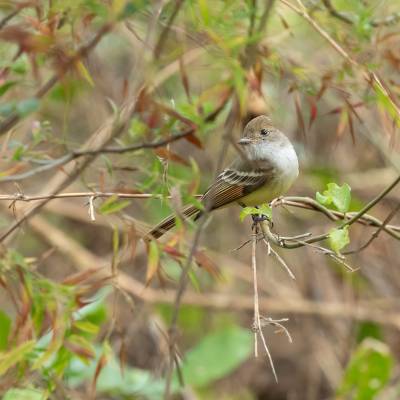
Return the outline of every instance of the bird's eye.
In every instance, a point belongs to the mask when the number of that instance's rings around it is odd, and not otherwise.
[[[262,130],[261,128],[260,134],[263,136],[268,136],[270,132],[268,129],[263,128]]]

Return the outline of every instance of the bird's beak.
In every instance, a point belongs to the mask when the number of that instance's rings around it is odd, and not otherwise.
[[[247,138],[248,137],[244,137],[240,139],[237,143],[240,145],[247,145],[251,143],[251,139]]]

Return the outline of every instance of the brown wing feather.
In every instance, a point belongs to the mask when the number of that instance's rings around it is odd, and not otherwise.
[[[216,180],[203,195],[201,200],[209,210],[216,209],[237,201],[244,196],[256,190],[262,186],[270,179],[273,174],[273,169],[271,165],[264,163],[256,169],[251,165],[238,159],[231,167],[226,169],[218,176]],[[151,230],[145,237],[148,239],[161,237],[166,232],[175,226],[175,216],[173,215],[168,217]],[[192,205],[184,207],[181,211],[181,214],[188,218],[193,217],[196,219],[201,215],[201,210]]]
[[[265,184],[271,177],[273,169],[271,168],[260,168],[256,170],[250,170],[246,171],[243,167],[240,169],[229,168],[223,171],[217,178],[214,184],[210,186],[210,187],[202,197],[202,202],[212,209],[216,209],[237,201],[244,196],[256,190]]]

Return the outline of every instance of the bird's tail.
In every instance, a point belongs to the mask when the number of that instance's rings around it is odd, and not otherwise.
[[[157,239],[163,235],[168,231],[174,227],[176,222],[175,215],[170,215],[149,231],[145,236],[145,240]],[[180,214],[184,216],[184,219],[189,218],[194,216],[195,218],[199,217],[200,213],[200,209],[192,205],[188,205],[181,210]]]

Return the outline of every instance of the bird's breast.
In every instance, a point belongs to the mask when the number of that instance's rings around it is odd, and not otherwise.
[[[274,148],[263,149],[263,158],[267,160],[269,164],[273,166],[273,172],[271,178],[266,180],[265,184],[256,190],[250,193],[241,199],[240,203],[249,206],[254,206],[269,202],[278,197],[284,195],[291,186],[297,177],[299,172],[298,159],[295,151],[293,147],[289,142],[285,146],[281,146]]]

